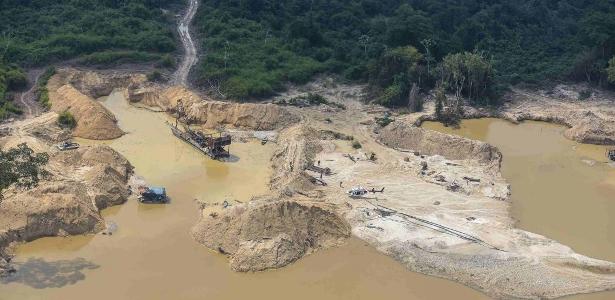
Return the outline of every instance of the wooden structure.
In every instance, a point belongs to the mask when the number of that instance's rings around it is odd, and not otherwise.
[[[173,134],[180,139],[191,145],[200,151],[214,159],[219,159],[228,158],[230,155],[228,148],[232,142],[231,137],[222,133],[217,136],[210,134],[205,134],[199,131],[192,130],[188,126],[182,131],[176,126],[170,125]]]
[[[231,136],[221,133],[216,136],[213,134],[204,134],[203,132],[190,129],[188,126],[183,126],[185,130],[181,130],[178,125],[179,119],[186,115],[181,98],[176,106],[177,116],[176,121],[174,125],[169,124],[172,132],[175,136],[196,148],[196,149],[217,160],[230,157],[229,147],[232,142]]]

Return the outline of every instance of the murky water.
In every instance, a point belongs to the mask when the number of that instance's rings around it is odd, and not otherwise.
[[[579,144],[563,137],[564,127],[547,123],[530,121],[516,125],[506,121],[497,119],[463,120],[459,129],[454,129],[435,122],[425,122],[423,127],[487,142],[499,148],[503,155],[502,174],[511,185],[512,193],[512,215],[518,222],[518,227],[556,240],[587,256],[615,262],[615,175],[615,169],[608,164],[605,153],[607,147],[603,146]],[[615,299],[615,293],[584,296],[574,298],[601,299]]]
[[[111,236],[98,235],[40,239],[17,248],[16,261],[20,267],[17,276],[0,281],[0,299],[266,299],[481,299],[486,297],[477,292],[452,282],[409,272],[400,264],[385,256],[358,240],[352,239],[342,247],[321,251],[283,269],[265,272],[244,274],[232,272],[224,256],[210,251],[193,241],[188,232],[198,217],[194,199],[217,202],[232,198],[245,201],[254,195],[265,192],[270,172],[269,161],[274,145],[261,146],[260,143],[232,144],[231,151],[237,158],[234,162],[224,163],[210,160],[171,135],[165,124],[167,116],[128,106],[121,93],[114,93],[103,103],[117,116],[121,128],[129,133],[123,137],[107,143],[128,158],[143,177],[151,184],[165,186],[172,200],[169,205],[144,205],[133,201],[104,211],[105,220],[118,224],[118,230]],[[84,144],[93,142],[79,141]]]

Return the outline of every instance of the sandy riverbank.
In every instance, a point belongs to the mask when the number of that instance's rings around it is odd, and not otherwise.
[[[89,106],[97,106],[93,98],[116,88],[126,88],[129,99],[136,104],[171,112],[181,98],[191,122],[206,129],[223,127],[251,132],[258,130],[275,130],[279,135],[271,163],[273,173],[268,194],[227,210],[216,204],[202,206],[201,219],[193,229],[193,236],[207,247],[228,255],[233,268],[242,272],[282,267],[318,250],[337,245],[351,233],[415,271],[456,281],[498,298],[550,298],[615,288],[615,265],[576,254],[569,248],[550,239],[515,228],[509,212],[509,186],[500,173],[501,155],[497,149],[487,144],[413,127],[416,123],[430,118],[426,113],[402,116],[382,130],[372,121],[384,111],[381,107],[365,105],[358,101],[361,96],[356,87],[342,86],[326,89],[324,94],[332,101],[343,104],[347,109],[325,105],[304,108],[282,107],[271,104],[233,104],[211,101],[180,87],[168,87],[146,83],[130,74],[131,81],[122,75],[108,75],[61,69],[56,91],[73,90],[85,96],[56,98],[58,103],[78,100]],[[597,111],[584,112],[582,107],[564,102],[547,103],[552,109],[542,108],[533,99],[508,103],[498,115],[536,106],[528,115],[515,114],[517,120],[539,117],[539,111],[549,118],[570,111],[564,121],[572,128],[567,136],[582,141],[609,143],[611,120],[607,108],[596,104]],[[88,134],[99,135],[102,129],[120,130],[111,115],[103,120],[87,121],[92,115],[74,110],[78,122]],[[354,200],[345,195],[346,190],[355,185],[385,189],[385,193]],[[316,180],[320,175],[304,169],[318,162],[334,171],[332,175],[323,177],[326,187]],[[351,137],[363,146],[359,149],[352,149],[348,140],[336,140],[334,136]],[[468,113],[467,118],[488,115],[494,112],[477,111]],[[588,125],[593,118],[600,118],[601,128]],[[578,115],[587,116],[586,121],[574,121]],[[99,122],[110,126],[87,126]],[[87,178],[76,171],[75,176]],[[244,228],[256,228],[245,233]],[[370,160],[371,153],[375,154],[375,160]]]
[[[0,254],[5,254],[0,263],[0,274],[12,271],[12,267],[6,262],[9,258],[6,248],[15,243],[31,241],[45,236],[64,236],[99,232],[107,227],[99,212],[107,207],[124,203],[129,198],[128,181],[132,173],[132,165],[118,153],[106,146],[86,147],[73,151],[61,152],[54,145],[71,135],[56,125],[57,114],[50,112],[35,118],[17,122],[11,125],[9,135],[0,138],[0,148],[4,150],[25,143],[36,152],[47,152],[51,158],[45,168],[51,174],[36,187],[26,191],[12,187],[3,192],[3,198],[0,202]]]

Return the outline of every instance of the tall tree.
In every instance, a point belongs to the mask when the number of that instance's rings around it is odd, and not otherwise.
[[[494,71],[491,63],[479,53],[462,52],[464,53],[450,54],[444,58],[441,67],[442,81],[447,88],[455,92],[456,98],[459,99],[463,96],[467,97],[474,102],[484,100],[489,96],[489,90],[493,82],[494,76]]]

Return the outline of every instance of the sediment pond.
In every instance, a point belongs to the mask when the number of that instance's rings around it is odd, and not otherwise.
[[[127,134],[117,140],[102,142],[80,140],[81,144],[106,143],[124,155],[135,167],[135,171],[149,183],[166,187],[172,201],[166,205],[143,205],[132,199],[126,204],[107,209],[103,212],[106,222],[117,224],[118,230],[111,236],[93,235],[40,239],[17,248],[15,260],[18,270],[16,275],[0,280],[0,299],[244,299],[481,299],[486,297],[471,289],[449,281],[410,272],[397,262],[356,239],[351,239],[342,247],[320,251],[282,269],[257,273],[237,273],[230,270],[226,257],[208,250],[191,239],[189,232],[199,216],[195,200],[218,203],[228,198],[247,202],[252,196],[266,193],[270,172],[270,159],[275,145],[271,143],[264,146],[257,142],[232,144],[230,151],[235,157],[229,162],[213,161],[173,136],[164,122],[171,120],[165,115],[130,106],[119,91],[102,100],[106,107],[116,115],[120,126]]]
[[[458,129],[444,126],[436,122],[426,122],[421,126],[424,128],[484,141],[497,147],[503,153],[502,174],[511,185],[512,214],[519,228],[546,236],[567,245],[580,254],[609,261],[615,261],[615,202],[615,168],[609,164],[605,154],[606,146],[580,144],[567,139],[563,135],[565,127],[543,122],[527,121],[517,125],[504,120],[485,118],[486,119],[463,120]],[[571,297],[575,299],[615,299],[615,292]]]

